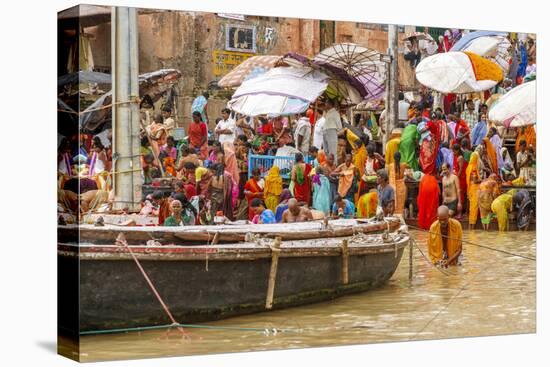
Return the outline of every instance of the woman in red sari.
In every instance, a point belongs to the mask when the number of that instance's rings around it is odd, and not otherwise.
[[[310,173],[312,169],[311,165],[305,163],[302,153],[296,153],[295,158],[295,163],[291,173],[291,179],[294,183],[294,191],[293,189],[294,198],[299,202],[303,202],[307,204],[305,205],[310,205],[311,193],[311,182]]]
[[[468,164],[465,160],[463,154],[462,150],[458,143],[452,146],[454,162],[453,165],[453,173],[457,176],[459,180],[461,201],[459,202],[465,203],[465,196],[467,193],[467,180],[466,171]],[[466,208],[463,208],[463,212],[467,212]],[[462,216],[462,212],[460,212],[458,217]]]
[[[263,199],[263,188],[260,184],[261,176],[259,168],[254,168],[252,172],[252,177],[248,180],[244,186],[244,194],[247,200],[248,204],[248,219],[252,221],[256,213],[252,210],[251,205],[253,199],[258,198]]]
[[[420,181],[419,188],[419,193],[417,198],[418,214],[418,226],[423,229],[429,230],[431,225],[437,218],[437,209],[439,206],[440,189],[436,177],[430,174],[425,174]]]
[[[200,112],[196,111],[193,114],[193,122],[191,122],[188,129],[189,143],[189,147],[192,153],[197,153],[200,159],[204,161],[207,157],[208,151],[208,133],[206,124],[201,120],[201,116]]]
[[[437,120],[432,119],[426,123],[425,127],[420,133],[421,135],[426,132],[429,132],[429,137],[424,139],[421,144],[420,155],[420,159],[419,159],[422,170],[426,175],[431,175],[436,173],[436,162],[439,149],[441,133],[440,132],[440,125]]]

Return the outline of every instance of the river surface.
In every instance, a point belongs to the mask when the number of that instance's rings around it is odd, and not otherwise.
[[[237,330],[187,329],[190,338],[184,339],[175,331],[160,330],[81,337],[81,361],[94,361],[268,350],[446,338],[523,333],[534,333],[536,329],[536,262],[465,243],[462,265],[445,270],[445,274],[427,262],[418,249],[414,247],[413,280],[409,280],[409,255],[407,247],[397,271],[384,286],[368,292],[347,296],[328,302],[232,318],[202,325],[285,330],[276,334],[258,331]],[[536,255],[536,232],[509,232],[505,233],[474,231],[465,231],[464,240],[531,257]],[[427,255],[426,237],[425,233],[412,231],[418,247]]]

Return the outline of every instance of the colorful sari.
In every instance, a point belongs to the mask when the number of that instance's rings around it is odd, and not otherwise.
[[[479,180],[480,176],[479,169],[479,154],[476,152],[472,152],[469,163],[466,169],[466,181],[467,191],[469,203],[469,225],[475,225],[477,221],[479,210],[479,206],[478,202],[479,198],[479,188],[480,184],[473,181]]]
[[[326,216],[330,215],[331,195],[331,189],[329,179],[324,175],[317,174],[313,178],[313,200],[312,207],[317,210],[322,211]]]
[[[491,140],[487,137],[483,139],[483,143],[485,146],[490,165],[492,166],[490,168],[493,173],[498,175],[499,173],[497,155],[496,151],[493,145],[490,141]]]
[[[224,166],[225,164],[225,170],[231,175],[234,182],[238,185],[240,181],[238,164],[233,143],[229,142],[223,143],[223,147],[225,159]]]
[[[357,206],[357,218],[370,218],[376,215],[376,211],[378,202],[378,196],[376,190],[372,190],[374,191],[366,193],[359,198]]]
[[[354,217],[355,213],[355,208],[354,204],[350,200],[344,199],[343,198],[344,203],[343,214],[342,212],[343,218],[349,219]],[[334,203],[332,207],[332,210],[333,214],[338,215],[338,207],[336,203]]]
[[[466,172],[468,164],[464,159],[463,165],[463,169],[461,173],[459,171],[459,164],[458,157],[460,156],[453,155],[453,172],[457,177],[459,180],[460,193],[461,197],[461,201],[464,206],[465,202],[464,199],[465,199],[467,191],[467,185]]]
[[[440,189],[436,177],[430,174],[425,174],[420,181],[419,188],[419,193],[417,198],[418,214],[418,225],[420,228],[428,230],[437,218],[437,209],[439,205],[440,195]]]
[[[521,141],[521,140],[525,140],[528,148],[531,144],[535,149],[536,152],[536,133],[533,125],[530,125],[526,127],[521,129],[517,136],[516,141],[515,148],[515,152],[519,152],[520,150],[519,145]]]
[[[353,163],[348,166],[344,163],[337,168],[340,172],[338,190],[338,194],[344,198],[346,198],[349,196],[349,192],[352,188],[354,181],[355,175],[355,171],[356,167]]]
[[[440,137],[439,126],[435,121],[429,121],[425,124],[429,131],[430,136],[422,141],[419,161],[423,172],[427,175],[435,174],[436,168],[437,157],[439,150],[439,142]]]
[[[197,122],[191,122],[188,127],[189,145],[192,153],[196,153],[195,149],[199,149],[198,155],[201,160],[205,160],[208,156],[207,129],[206,124],[203,122],[195,123]],[[203,138],[206,137],[204,144],[201,145]]]
[[[385,157],[386,165],[388,165],[394,162],[394,155],[400,148],[400,142],[401,138],[399,137],[395,137],[387,142],[385,152]]]
[[[279,172],[279,168],[275,165],[271,167],[271,168],[265,178],[264,195],[264,200],[267,208],[275,212],[279,201],[279,197],[283,189],[282,184],[282,179]]]
[[[498,185],[493,177],[489,177],[481,182],[479,186],[479,193],[478,202],[482,223],[487,224],[490,222],[492,211],[491,207],[493,200],[497,197],[498,193]]]
[[[404,172],[407,166],[405,163],[400,163],[400,171],[398,176],[396,171],[395,162],[388,165],[389,183],[393,188],[395,192],[395,207],[394,214],[402,215],[405,204],[407,197],[407,187],[404,180]]]
[[[419,137],[417,126],[413,124],[407,125],[403,131],[399,147],[399,149],[401,156],[401,162],[405,163],[414,171],[419,171],[418,160],[416,154],[416,148],[418,143]]]
[[[306,202],[309,206],[311,196],[310,177],[310,173],[312,169],[310,165],[304,163],[304,169],[299,165],[295,165],[294,167],[296,175],[296,179],[294,183],[294,198],[300,202]]]
[[[491,211],[495,214],[497,218],[499,231],[508,231],[508,212],[510,212],[512,207],[512,199],[517,190],[513,189],[499,196],[492,202],[491,207]]]
[[[192,103],[191,110],[193,112],[197,111],[201,113],[202,120],[206,122],[206,114],[205,112],[208,100],[203,96],[201,95],[194,99]]]
[[[249,191],[253,194],[251,194],[246,195],[246,196],[248,204],[248,216],[249,220],[253,219],[255,215],[250,205],[251,205],[252,200],[256,197],[258,197],[254,194],[260,194],[264,191],[263,190],[260,186],[257,181],[255,181],[253,177],[246,182],[246,183],[244,187],[244,190]]]

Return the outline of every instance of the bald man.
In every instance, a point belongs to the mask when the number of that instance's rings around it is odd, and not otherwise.
[[[462,253],[462,227],[460,222],[450,217],[450,212],[448,207],[444,205],[438,208],[437,215],[437,220],[431,225],[428,240],[429,255],[432,262],[437,265],[444,267],[460,264],[459,258]]]
[[[304,207],[299,206],[298,201],[293,198],[288,201],[288,209],[283,212],[282,219],[282,223],[287,223],[304,222],[313,220],[312,212],[308,209]]]

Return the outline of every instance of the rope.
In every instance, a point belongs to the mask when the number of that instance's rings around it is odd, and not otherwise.
[[[420,248],[414,239],[411,237],[410,239],[419,251],[425,260],[433,267],[439,271],[443,274],[449,277],[450,273],[444,271],[444,270],[437,266],[432,263]]]
[[[481,270],[476,274],[465,284],[461,287],[455,295],[450,299],[448,303],[441,308],[435,316],[431,319],[410,339],[408,340],[414,340],[421,333],[444,311],[448,308],[451,304],[462,292],[476,277],[484,271],[487,269],[482,269],[484,270]]]
[[[503,253],[511,256],[518,257],[533,261],[536,261],[536,258],[514,253],[499,249],[483,245],[482,245],[469,241],[463,239],[455,238],[445,235],[429,231],[412,225],[408,225],[409,227],[428,233],[433,234],[440,235],[447,238],[448,239],[461,241],[463,243],[472,245],[476,246],[490,250]]]
[[[57,109],[58,112],[62,112],[77,115],[79,116],[88,113],[111,108],[116,105],[127,104],[134,103],[138,103],[140,102],[136,99],[132,101],[127,101],[117,102],[106,105],[100,107],[89,109],[87,109],[81,112],[77,112],[73,110],[59,109]]]
[[[168,307],[164,302],[145,271],[136,257],[129,246],[123,234],[120,234],[118,238],[116,239],[116,243],[124,247],[129,252],[148,284],[166,313],[172,322],[173,325],[179,325],[175,319],[171,313]],[[184,334],[185,334],[182,328],[181,327],[177,328]]]
[[[204,325],[194,324],[182,324],[176,323],[175,324],[152,326],[128,328],[124,328],[103,330],[98,330],[84,331],[80,332],[80,335],[92,335],[109,334],[127,332],[135,332],[153,330],[176,328],[194,328],[199,329],[222,330],[248,331],[259,332],[269,335],[271,332],[274,336],[279,332],[283,332],[294,331],[290,329],[263,328],[243,327],[221,326]]]

